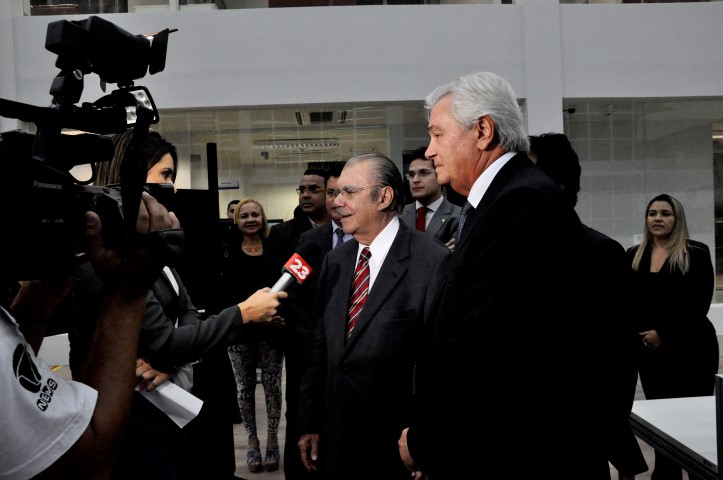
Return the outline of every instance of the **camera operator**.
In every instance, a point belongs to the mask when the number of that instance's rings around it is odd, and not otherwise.
[[[149,294],[138,344],[139,369],[147,370],[143,375],[146,389],[151,390],[166,381],[173,381],[184,389],[196,394],[195,386],[204,374],[216,373],[202,366],[219,351],[228,360],[226,346],[236,342],[250,328],[262,328],[266,325],[247,326],[251,323],[278,324],[282,320],[275,315],[280,299],[288,297],[285,292],[271,293],[268,288],[258,290],[246,300],[205,318],[197,310],[176,269],[171,266],[160,273]],[[111,479],[134,479],[173,480],[185,478],[198,478],[192,471],[216,479],[229,480],[234,477],[235,466],[232,422],[217,417],[223,410],[223,405],[214,404],[214,399],[201,396],[205,403],[198,416],[182,430],[162,412],[140,395],[136,393],[128,430],[124,438]],[[135,142],[147,171],[146,182],[173,185],[177,172],[178,160],[175,147],[156,132],[151,131],[136,142],[134,129],[117,136],[113,161],[98,164],[98,184],[119,184],[121,166]],[[81,317],[80,328],[71,333],[71,368],[73,375],[87,367],[90,362],[84,355],[84,344],[92,333],[92,323]],[[93,312],[91,304],[99,283],[92,271],[86,269],[74,292],[82,305],[76,312]],[[188,365],[200,360],[200,365]]]
[[[65,380],[36,357],[53,310],[69,292],[72,283],[70,279],[28,281],[23,283],[13,301],[10,312],[0,307],[0,364],[5,366],[0,375],[0,400],[5,412],[0,420],[0,479],[48,478],[94,478],[107,474],[112,463],[129,415],[135,379],[136,348],[148,290],[160,272],[161,266],[151,248],[137,248],[129,252],[123,259],[119,253],[104,246],[100,216],[89,211],[86,215],[87,257],[105,280],[94,336],[88,351],[89,364],[81,383]],[[147,237],[158,231],[178,227],[178,220],[151,196],[144,192],[136,225],[137,232]]]

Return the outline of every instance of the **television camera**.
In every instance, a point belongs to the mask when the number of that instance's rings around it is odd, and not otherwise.
[[[94,210],[101,216],[106,240],[122,252],[135,243],[135,227],[142,190],[151,188],[145,182],[147,171],[146,160],[138,147],[151,125],[159,121],[158,112],[148,89],[133,85],[135,80],[164,70],[169,33],[176,31],[168,29],[149,35],[134,35],[97,16],[77,21],[59,20],[48,24],[45,48],[58,56],[55,65],[60,71],[51,84],[52,101],[50,107],[39,107],[0,98],[0,115],[32,123],[37,128],[35,133],[17,130],[0,133],[0,208],[3,212],[5,245],[0,256],[0,270],[6,280],[36,279],[70,275],[74,272],[76,254],[84,250],[85,211]],[[114,150],[113,135],[130,129],[134,129],[133,142],[121,164],[121,187],[91,186],[96,176],[95,163],[113,159]],[[103,92],[109,82],[117,84],[117,89],[94,102],[77,106],[83,90],[84,77],[91,73],[99,75]],[[69,172],[74,166],[91,164],[91,178],[79,181]],[[154,191],[156,197],[162,196],[162,192]]]

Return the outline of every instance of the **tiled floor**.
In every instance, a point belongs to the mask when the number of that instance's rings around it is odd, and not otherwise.
[[[243,424],[234,425],[236,468],[236,475],[249,480],[284,480],[283,465],[276,471],[255,473],[249,472],[246,462],[247,446],[247,436]],[[261,442],[262,452],[266,445],[265,441],[266,437],[267,421],[262,386],[257,384],[256,396],[257,416],[257,429]],[[635,480],[649,480],[654,462],[653,450],[646,444],[639,440],[643,452],[650,468],[648,472],[637,476]],[[278,436],[280,445],[283,447],[285,440],[285,419],[282,413]],[[639,384],[635,399],[645,399]],[[611,466],[610,470],[612,479],[617,480],[617,471]],[[719,336],[719,342],[723,353],[723,336]],[[719,371],[723,373],[723,355]],[[68,371],[66,366],[59,371],[63,374]],[[284,401],[283,411],[285,414],[286,406]],[[684,474],[684,480],[688,480],[688,476]],[[586,478],[582,473],[580,479]]]
[[[243,424],[234,425],[236,461],[236,475],[249,480],[285,480],[282,464],[278,471],[272,472],[250,473],[246,464],[247,444],[247,436]],[[265,445],[266,417],[262,385],[257,384],[256,396],[257,414],[257,429],[261,440],[262,452]],[[638,480],[650,480],[652,469],[654,465],[654,454],[653,449],[643,442],[638,440],[649,467],[648,471],[635,477]],[[279,441],[283,448],[285,438],[285,420],[282,414],[279,432]],[[641,387],[637,386],[636,399],[645,399]],[[617,480],[618,476],[617,472],[611,465],[610,470],[612,480]],[[719,336],[719,343],[723,353],[723,336]],[[723,372],[723,356],[722,354],[719,372]],[[688,480],[688,476],[684,473],[683,479]],[[283,410],[285,413],[286,407],[284,402]],[[586,478],[582,474],[581,479]]]
[[[264,471],[257,473],[250,473],[246,462],[247,450],[247,440],[248,436],[242,423],[234,425],[236,469],[235,475],[250,480],[284,480],[283,464],[280,464],[279,469],[273,472]],[[257,382],[256,395],[256,410],[257,432],[259,437],[261,450],[263,456],[266,445],[267,419],[263,388],[261,384]],[[285,420],[286,404],[284,400],[282,407],[282,414],[278,433],[279,443],[282,450],[281,455],[283,463],[283,448],[285,440]],[[285,391],[285,375],[282,375],[282,391]]]

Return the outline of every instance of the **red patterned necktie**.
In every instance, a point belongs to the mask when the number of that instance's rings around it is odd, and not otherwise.
[[[422,206],[417,209],[416,229],[424,233],[426,226],[426,217],[427,207]]]
[[[366,301],[368,295],[370,280],[369,258],[371,257],[371,253],[368,247],[362,249],[355,272],[352,292],[350,300],[345,340],[347,340],[354,328],[356,322]]]

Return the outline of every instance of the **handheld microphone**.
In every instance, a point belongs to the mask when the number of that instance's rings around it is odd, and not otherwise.
[[[299,246],[297,250],[284,265],[282,269],[282,274],[278,281],[271,287],[271,292],[277,292],[286,290],[294,281],[300,284],[304,282],[312,272],[311,264],[316,264],[321,255],[321,247],[315,243],[309,242],[305,242]],[[308,263],[304,258],[309,259]]]

